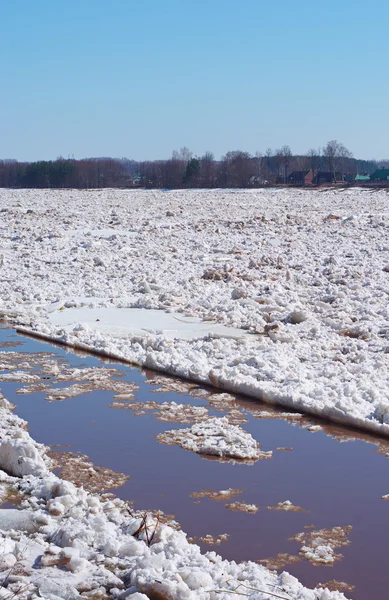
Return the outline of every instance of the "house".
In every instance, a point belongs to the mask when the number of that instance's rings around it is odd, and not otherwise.
[[[252,186],[261,185],[268,185],[269,183],[270,182],[266,179],[265,178],[253,175],[252,175],[249,180],[249,184]]]
[[[305,176],[307,175],[307,171],[293,171],[288,175],[287,179],[287,183],[297,185],[304,185],[305,181]]]
[[[305,175],[304,180],[305,185],[311,185],[315,176],[315,174],[313,170],[312,169]]]
[[[294,171],[289,174],[287,178],[287,183],[301,186],[304,185],[311,184],[314,176],[314,174],[312,170],[308,171],[307,170],[303,171]]]
[[[357,174],[355,177],[354,181],[357,182],[365,182],[370,180],[370,175],[366,174],[362,175]]]
[[[316,185],[336,183],[340,183],[344,181],[344,177],[343,177],[342,173],[338,172],[323,171],[319,171],[313,179],[312,183]]]
[[[371,182],[372,181],[389,181],[389,169],[377,169],[370,177]]]

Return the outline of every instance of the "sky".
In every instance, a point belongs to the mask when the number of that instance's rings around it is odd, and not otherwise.
[[[210,150],[218,159],[229,150],[243,150],[253,154],[289,145],[294,154],[303,154],[333,139],[340,141],[358,158],[389,158],[389,120],[387,114],[389,94],[388,58],[389,54],[389,12],[386,0],[324,0],[90,0],[0,0],[0,115],[0,158],[14,158],[21,161],[48,160],[61,156],[79,158],[97,156],[126,157],[137,160],[169,158],[174,150],[186,146],[198,157]]]

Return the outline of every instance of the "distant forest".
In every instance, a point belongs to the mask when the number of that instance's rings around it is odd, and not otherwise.
[[[166,160],[144,161],[140,162],[128,159],[101,158],[67,159],[60,157],[53,161],[21,162],[11,159],[0,160],[0,188],[78,188],[82,189],[116,187],[123,188],[141,187],[156,188],[243,188],[292,183],[291,173],[326,172],[334,174],[334,180],[345,179],[352,182],[357,174],[362,175],[371,174],[378,169],[389,167],[389,160],[380,161],[355,159],[343,144],[333,140],[320,150],[311,149],[306,155],[294,155],[288,145],[274,151],[268,148],[264,154],[258,152],[253,156],[246,152],[237,150],[228,152],[220,160],[216,160],[211,152],[207,152],[201,157],[194,156],[189,149],[185,147],[173,152],[172,157]]]

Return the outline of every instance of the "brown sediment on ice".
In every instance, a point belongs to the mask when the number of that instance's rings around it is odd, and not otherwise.
[[[0,370],[14,371],[15,370],[22,370],[31,371],[29,370],[40,368],[41,371],[51,371],[59,363],[64,365],[63,361],[58,361],[55,354],[47,352],[35,353],[16,352],[11,351],[9,352],[0,352]]]
[[[388,441],[380,440],[376,445],[377,447],[372,451],[383,455],[387,458],[389,458],[389,443]]]
[[[0,374],[0,381],[13,381],[26,384],[15,392],[21,394],[45,393],[45,399],[49,401],[59,401],[89,393],[95,390],[114,392],[114,397],[121,401],[134,399],[134,391],[140,389],[137,384],[120,380],[118,377],[124,377],[123,373],[113,368],[101,367],[70,368],[67,362],[58,358],[54,353],[41,353],[29,354],[17,352],[0,352],[0,371],[7,371]],[[65,387],[54,387],[56,383],[63,383],[71,381],[72,385]]]
[[[90,393],[94,389],[93,386],[87,383],[82,384],[74,384],[70,386],[66,387],[56,388],[52,388],[46,389],[46,400],[50,402],[61,401],[67,399],[73,398],[85,394]]]
[[[225,533],[217,536],[213,536],[209,534],[208,534],[202,537],[188,537],[188,542],[193,543],[201,542],[207,545],[219,545],[224,542],[228,542],[229,534]]]
[[[276,450],[279,451],[292,451],[293,449],[293,447],[277,447]]]
[[[226,504],[225,506],[230,510],[236,512],[243,512],[253,514],[255,514],[260,508],[258,505],[254,504],[249,504],[244,502],[238,501],[234,501],[236,502]]]
[[[107,501],[107,500],[111,502],[112,506],[111,510],[115,510],[117,507],[124,514],[128,514],[133,517],[142,519],[143,517],[155,519],[160,524],[166,524],[177,531],[181,530],[181,526],[175,519],[174,515],[165,513],[161,510],[152,509],[142,510],[136,509],[134,506],[134,501],[124,500],[120,499],[111,492],[105,492],[100,494],[101,499]]]
[[[16,390],[16,394],[32,394],[44,392],[50,388],[49,384],[38,382],[36,383],[30,384]]]
[[[284,553],[280,553],[276,555],[278,556],[262,559],[256,561],[271,570],[275,570],[279,571],[284,569],[285,566],[293,564],[301,561],[302,560],[301,556]]]
[[[128,507],[127,509],[130,515],[136,518],[141,518],[147,514],[147,516],[158,521],[158,523],[163,524],[169,525],[173,529],[177,531],[181,531],[181,526],[173,514],[167,514],[160,510],[152,509],[143,510],[139,510],[134,508],[134,504],[131,500],[131,502],[127,502]]]
[[[351,543],[348,537],[352,530],[353,526],[343,526],[317,530],[305,531],[299,533],[288,539],[301,543],[303,547],[299,550],[301,556],[315,565],[332,565],[334,562],[342,559],[343,555],[334,551],[337,549],[348,545]]]
[[[373,453],[377,453],[389,458],[389,440],[385,439],[379,439],[371,433],[362,431],[348,431],[337,425],[332,424],[323,424],[323,430],[327,436],[331,437],[339,442],[350,442],[358,440],[371,444],[375,447],[372,450]]]
[[[293,412],[288,412],[280,410],[272,409],[269,407],[263,408],[261,407],[250,410],[253,418],[260,419],[277,419],[284,420],[288,423],[298,425],[302,428],[312,432],[317,432],[322,430],[325,426],[301,413]]]
[[[17,506],[22,502],[23,496],[14,484],[12,484],[5,482],[0,482],[0,507],[6,503],[10,505]]]
[[[318,432],[323,430],[323,428],[321,425],[309,424],[304,424],[303,423],[302,428],[313,433]]]
[[[159,386],[158,388],[150,390],[151,392],[156,393],[175,393],[187,395],[192,390],[200,389],[198,384],[183,380],[178,380],[165,375],[159,374],[152,372],[146,371],[146,378],[145,383],[151,386]]]
[[[46,399],[49,401],[57,401],[75,397],[95,391],[94,390],[116,392],[114,398],[119,402],[123,402],[126,400],[132,400],[134,397],[134,392],[140,388],[135,384],[123,381],[109,380],[100,380],[96,379],[90,382],[72,385],[68,387],[56,388],[52,388],[46,391]]]
[[[117,396],[114,394],[114,399],[118,397],[120,401],[124,401],[126,399],[132,400],[134,396],[133,393],[139,389],[139,386],[133,383],[109,379],[95,377],[94,380],[83,383],[76,383],[68,387],[52,388],[46,390],[46,399],[51,402],[54,401],[60,401],[69,398],[73,398],[85,394],[90,393],[95,390],[104,391],[116,392]],[[64,381],[62,378],[60,381]]]
[[[227,417],[229,422],[234,425],[239,425],[248,422],[248,420],[246,416],[240,410],[236,409],[230,409],[227,413]]]
[[[0,381],[13,381],[21,383],[32,384],[50,379],[58,374],[62,368],[66,369],[66,365],[65,361],[58,359],[54,353],[45,352],[37,353],[30,353],[11,351],[4,351],[0,353],[0,371],[7,371],[4,373],[0,373]]]
[[[236,403],[237,401],[235,396],[227,392],[213,392],[208,399],[209,403],[216,408],[221,408],[223,409],[231,407],[231,403]]]
[[[287,501],[280,502],[273,506],[268,506],[266,507],[269,511],[270,510],[289,512],[309,512],[305,510],[302,507],[294,505],[289,500],[285,500]]]
[[[160,386],[156,389],[152,389],[152,393],[164,393],[171,392],[188,395],[194,398],[198,398],[207,400],[211,407],[217,410],[228,413],[229,422],[236,425],[244,423],[248,420],[243,411],[236,406],[237,399],[234,395],[227,393],[215,393],[213,390],[202,387],[195,383],[178,380],[160,375],[155,375],[146,381],[147,384]]]
[[[327,588],[331,591],[335,591],[344,592],[352,591],[355,589],[355,585],[349,584],[345,582],[333,579],[324,583],[320,583],[315,587],[323,589]]]
[[[267,409],[262,409],[264,410],[259,410],[253,411],[252,416],[258,419],[280,419],[290,421],[298,421],[305,417],[301,413],[287,412],[275,411],[271,411]]]
[[[148,510],[147,513],[149,515],[154,519],[158,519],[161,524],[165,524],[169,526],[173,529],[177,531],[181,531],[181,526],[179,522],[175,518],[174,514],[166,514],[159,510]],[[136,516],[140,516],[142,511],[136,511],[135,514]]]
[[[208,498],[215,501],[222,501],[229,500],[236,496],[241,494],[245,490],[241,489],[237,489],[229,488],[225,490],[215,491],[207,489],[198,492],[194,492],[190,494],[190,498],[191,497],[199,499],[207,497]]]
[[[123,381],[117,380],[109,380],[105,382],[100,382],[97,380],[95,389],[102,391],[114,392],[114,399],[123,400],[127,398],[131,400],[134,396],[134,392],[139,391],[139,385],[132,382]]]
[[[248,421],[247,415],[249,411],[246,407],[242,410],[235,396],[231,394],[222,392],[220,393],[213,393],[209,395],[207,399],[210,406],[215,410],[222,412],[227,412],[227,416],[231,424],[238,425],[242,424]]]
[[[51,451],[47,453],[54,463],[54,469],[60,469],[60,476],[64,479],[72,482],[78,487],[82,487],[89,492],[94,493],[103,492],[112,489],[118,488],[124,485],[130,477],[122,473],[115,472],[107,468],[94,465],[87,455],[80,453]]]
[[[22,346],[23,344],[23,342],[17,341],[5,341],[0,343],[0,349],[12,348],[15,347]]]
[[[213,391],[208,389],[198,386],[189,390],[188,394],[192,397],[197,398],[203,399],[207,399],[208,400]]]
[[[39,375],[18,370],[11,371],[4,373],[0,373],[0,382],[9,382],[32,383],[40,380]],[[4,369],[2,365],[0,368]]]
[[[119,399],[113,402],[110,406],[112,408],[124,408],[133,411],[135,416],[140,416],[149,412],[153,412],[155,420],[163,422],[170,422],[184,424],[189,424],[198,423],[208,419],[209,415],[207,408],[200,406],[195,406],[183,404],[178,404],[174,402],[167,402],[160,404],[154,401],[138,402],[126,402]]]
[[[145,414],[149,411],[154,410],[154,402],[133,402],[134,398],[134,395],[130,396],[130,395],[123,396],[119,394],[114,397],[113,402],[108,407],[115,409],[120,409],[129,410],[133,412],[134,416],[140,416]]]

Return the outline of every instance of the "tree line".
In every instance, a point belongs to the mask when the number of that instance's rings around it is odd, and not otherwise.
[[[254,155],[241,150],[229,151],[218,161],[210,151],[201,156],[196,156],[186,147],[172,153],[172,157],[166,160],[138,161],[126,159],[103,158],[67,159],[60,157],[53,161],[20,162],[9,159],[0,160],[0,188],[78,188],[82,189],[116,187],[187,188],[243,188],[288,183],[288,176],[294,172],[328,172],[352,178],[357,174],[371,174],[378,168],[389,167],[389,161],[361,160],[355,159],[350,151],[342,144],[335,140],[331,140],[321,149],[311,149],[304,155],[294,155],[288,145],[274,151],[268,148],[265,153],[258,152]]]

